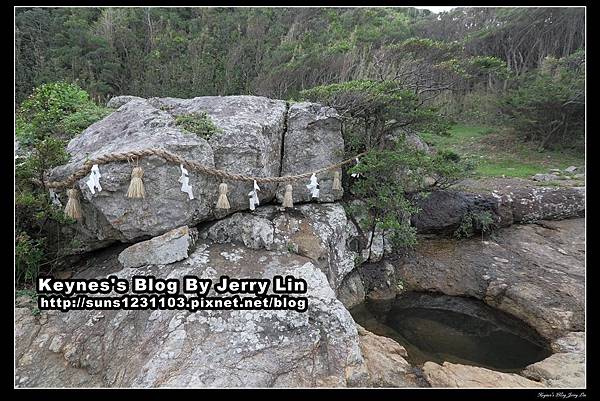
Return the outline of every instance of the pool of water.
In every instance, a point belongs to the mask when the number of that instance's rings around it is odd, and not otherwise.
[[[427,361],[441,363],[445,361],[484,367],[507,372],[518,372],[528,365],[548,357],[551,353],[548,343],[531,328],[523,322],[501,311],[495,309],[475,299],[423,293],[411,292],[402,295],[391,301],[369,301],[357,306],[350,311],[355,321],[373,333],[392,338],[406,348],[411,363],[418,366]]]

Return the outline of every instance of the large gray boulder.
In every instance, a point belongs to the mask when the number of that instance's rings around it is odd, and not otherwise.
[[[187,275],[209,278],[216,282],[222,274],[237,278],[271,278],[275,275],[290,275],[307,281],[308,310],[304,312],[276,310],[202,310],[195,312],[168,310],[140,310],[48,311],[34,317],[26,307],[17,307],[16,352],[16,382],[19,387],[73,387],[77,386],[136,387],[262,387],[364,386],[368,384],[369,376],[361,351],[358,332],[351,315],[336,298],[325,276],[310,259],[290,253],[250,249],[236,244],[217,244],[201,241],[188,259],[164,266],[152,265],[136,269],[120,268],[116,252],[101,266],[95,259],[88,262],[92,267],[79,273],[75,278],[105,278],[111,270],[117,277],[130,279],[134,275],[151,275],[162,278],[180,279]],[[210,296],[216,295],[211,289]]]
[[[493,196],[485,194],[480,194],[456,191],[449,191],[439,190],[431,193],[426,197],[417,201],[420,211],[412,217],[411,221],[420,234],[438,233],[451,234],[459,227],[464,216],[470,213],[479,213],[487,211],[492,214],[494,221],[501,225],[508,225],[512,224],[512,219],[506,219],[498,207],[498,202]]]
[[[512,211],[514,221],[520,223],[527,223],[547,219],[562,219],[574,217],[583,217],[585,214],[585,187],[560,188],[544,187],[524,189],[518,189],[509,193],[508,196]]]
[[[153,155],[138,162],[145,172],[143,178],[146,194],[146,199],[129,199],[125,197],[131,178],[132,165],[121,162],[110,163],[100,166],[102,191],[92,195],[86,184],[87,176],[76,183],[82,194],[83,223],[77,226],[80,231],[87,234],[82,240],[95,237],[99,240],[112,239],[126,242],[141,238],[155,236],[182,225],[193,225],[210,217],[216,197],[214,179],[196,174],[190,174],[190,183],[194,190],[195,199],[190,201],[186,193],[181,192],[178,180],[181,173],[179,166],[173,165]],[[145,100],[133,99],[105,118],[92,125],[68,143],[67,150],[71,156],[69,163],[54,170],[51,178],[58,180],[63,179],[77,169],[88,159],[115,152],[123,152],[153,147],[163,148],[210,166],[215,166],[212,148],[207,141],[195,135],[187,133],[175,126],[174,118],[166,112],[152,106]]]
[[[67,150],[71,156],[69,163],[53,170],[51,180],[62,180],[75,171],[88,159],[110,153],[152,148],[162,148],[205,165],[230,172],[256,176],[276,176],[301,173],[340,161],[344,146],[339,121],[334,110],[310,103],[289,106],[283,101],[253,96],[198,97],[191,99],[161,98],[144,99],[133,96],[122,96],[109,101],[110,106],[120,107],[113,113],[89,127],[69,143]],[[102,191],[93,195],[85,184],[87,176],[76,183],[82,193],[83,222],[68,229],[68,237],[77,237],[78,246],[73,248],[73,252],[82,252],[104,246],[115,241],[130,242],[156,236],[183,225],[193,226],[201,222],[222,217],[226,213],[215,209],[220,180],[191,171],[189,176],[195,198],[189,201],[178,180],[181,174],[180,168],[157,157],[147,157],[139,162],[144,171],[143,179],[146,191],[146,199],[134,200],[125,198],[133,165],[122,162],[109,163],[100,166]],[[180,128],[175,122],[178,115],[206,112],[218,129],[208,140]],[[229,190],[230,213],[248,209],[248,192],[253,188],[250,182],[227,182]],[[277,184],[261,185],[259,196],[262,205],[276,200]],[[321,179],[321,201],[332,201],[342,194],[331,194],[331,180],[324,175]],[[306,180],[295,184],[296,201],[307,201]],[[61,199],[64,205],[67,197],[63,194]]]
[[[234,173],[256,176],[280,176],[282,143],[286,121],[286,101],[274,100],[263,97],[251,96],[208,96],[189,99],[163,98],[148,99],[150,103],[169,112],[172,116],[176,116],[206,112],[220,131],[210,137],[209,142],[214,154],[215,166],[219,169]],[[247,182],[227,182],[229,191],[228,196],[232,211],[248,209],[248,193],[252,188],[252,184]],[[265,203],[273,199],[277,184],[261,185],[259,197]],[[214,187],[212,191],[216,192],[218,188]]]
[[[585,189],[581,187],[548,187],[522,186],[514,188],[500,188],[488,191],[479,191],[473,192],[453,190],[441,190],[433,192],[423,199],[416,200],[421,211],[411,218],[413,224],[421,234],[452,234],[460,225],[464,217],[468,214],[476,215],[483,212],[489,212],[497,227],[505,227],[515,223],[529,223],[541,220],[557,220],[575,217],[583,217],[585,213]]]

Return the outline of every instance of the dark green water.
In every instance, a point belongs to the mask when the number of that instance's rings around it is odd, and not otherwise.
[[[406,293],[391,301],[368,301],[350,310],[354,320],[371,332],[392,338],[405,347],[408,353],[410,362],[415,365],[422,365],[425,361],[459,363],[484,367],[507,372],[519,371],[529,364],[542,360],[551,354],[547,342],[523,322],[474,299],[422,293]]]

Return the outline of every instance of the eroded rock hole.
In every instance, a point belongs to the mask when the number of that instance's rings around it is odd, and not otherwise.
[[[442,364],[444,361],[479,366],[506,372],[518,372],[528,365],[548,357],[551,353],[548,342],[524,322],[474,299],[425,293],[409,292],[389,301],[368,301],[355,307],[350,311],[356,322],[376,334],[392,338],[406,348],[410,362],[414,365],[421,365],[427,361],[431,361]]]

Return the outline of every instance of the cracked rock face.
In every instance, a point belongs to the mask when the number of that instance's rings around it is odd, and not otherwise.
[[[348,223],[343,206],[336,203],[329,204],[305,204],[297,205],[293,210],[284,212],[278,206],[267,206],[258,208],[252,213],[240,212],[218,221],[199,234],[204,237],[220,243],[239,243],[251,249],[261,249],[291,252],[311,259],[325,274],[331,287],[337,292],[346,277],[354,268],[355,253],[347,249],[346,244],[348,237],[346,227]],[[353,282],[355,287],[361,284]]]
[[[208,140],[214,155],[215,167],[229,172],[254,176],[279,176],[281,161],[281,150],[286,119],[286,102],[255,96],[208,96],[189,99],[163,98],[153,98],[148,101],[156,107],[164,109],[174,116],[206,112],[220,131],[212,135]],[[228,197],[232,211],[248,209],[248,193],[252,188],[252,183],[242,182],[227,182],[229,189]],[[277,184],[262,184],[259,196],[261,201],[268,202],[273,199]],[[211,187],[213,192],[217,192],[214,183]]]
[[[159,310],[42,312],[39,316],[33,316],[27,307],[17,307],[16,352],[17,375],[16,384],[20,387],[51,386],[161,387],[220,387],[363,386],[368,384],[369,374],[362,355],[357,329],[351,315],[336,298],[324,274],[306,257],[280,252],[250,249],[236,244],[218,244],[201,241],[187,260],[164,266],[149,266],[136,269],[119,268],[114,251],[108,261],[117,276],[127,278],[133,275],[153,275],[163,278],[179,278],[190,275],[217,280],[222,275],[241,278],[271,278],[275,275],[293,275],[308,281],[308,312],[256,310],[230,311],[201,311],[195,312]],[[75,277],[105,277],[108,273],[92,260],[91,267]]]
[[[335,110],[311,103],[299,103],[290,107],[283,101],[254,96],[212,96],[189,99],[163,98],[144,99],[133,96],[121,96],[110,100],[109,106],[118,108],[115,112],[92,125],[70,142],[67,149],[72,158],[67,165],[56,168],[51,175],[51,180],[62,180],[75,171],[88,159],[111,153],[151,148],[162,148],[205,165],[230,172],[255,176],[276,176],[302,173],[340,161],[344,146],[339,122]],[[66,237],[76,237],[78,246],[72,246],[74,254],[102,247],[116,241],[131,242],[156,236],[183,225],[191,226],[207,220],[223,217],[223,212],[215,210],[220,180],[190,171],[189,182],[193,189],[194,199],[190,201],[178,181],[181,174],[181,168],[156,157],[149,157],[138,161],[144,172],[143,179],[146,192],[146,199],[125,199],[131,176],[132,165],[124,162],[109,163],[100,166],[102,191],[93,195],[85,184],[87,176],[76,183],[82,193],[83,222],[65,229]],[[177,126],[174,119],[178,116],[206,111],[219,130],[206,140]],[[228,182],[229,213],[248,209],[248,192],[252,189],[251,182]],[[342,195],[331,193],[332,178],[326,174],[319,177],[321,186],[321,201],[332,201]],[[259,193],[261,204],[276,201],[277,184],[264,184]],[[296,201],[312,200],[307,197],[306,181],[295,183],[294,196]],[[62,204],[66,204],[66,195],[62,193]]]
[[[305,102],[291,104],[289,110],[287,124],[287,132],[285,136],[281,175],[293,175],[312,171],[342,161],[344,145],[341,134],[341,120],[335,109],[317,104]],[[332,192],[333,170],[319,176],[320,194],[319,201],[331,202],[342,197],[344,191]],[[311,193],[303,181],[297,181],[294,186],[293,195],[293,202],[308,202],[312,200]],[[284,186],[282,186],[277,195],[280,202],[283,198]],[[337,170],[341,175],[341,168]]]

